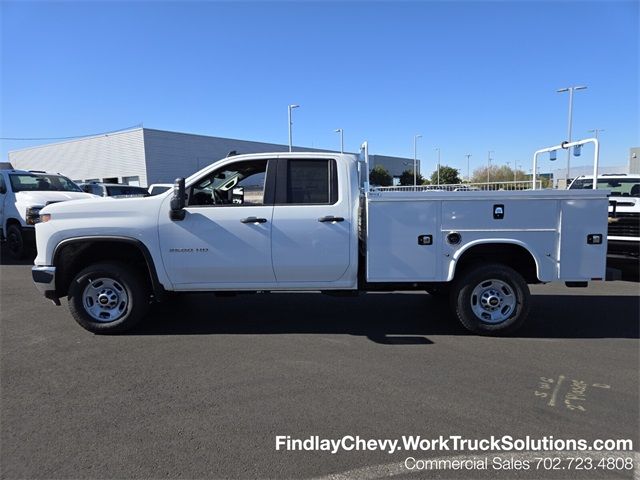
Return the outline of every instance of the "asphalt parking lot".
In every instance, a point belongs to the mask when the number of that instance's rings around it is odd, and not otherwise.
[[[144,325],[126,336],[95,336],[81,329],[69,315],[65,303],[59,308],[39,296],[31,282],[29,265],[6,262],[0,268],[1,296],[1,341],[0,464],[3,478],[384,478],[633,478],[633,471],[489,471],[409,473],[400,466],[409,454],[374,451],[328,452],[275,451],[275,436],[338,438],[348,434],[369,438],[398,438],[404,435],[486,437],[493,435],[597,439],[632,439],[637,451],[639,424],[639,284],[627,281],[594,284],[585,290],[548,285],[532,287],[534,302],[529,323],[513,338],[486,338],[469,335],[455,323],[442,303],[424,293],[370,294],[355,298],[336,298],[313,294],[276,294],[220,298],[195,294],[155,309]],[[585,385],[578,398],[571,396],[571,387]],[[422,458],[459,454],[417,453]],[[543,382],[551,382],[552,389],[544,391]],[[554,391],[554,400],[540,394]]]

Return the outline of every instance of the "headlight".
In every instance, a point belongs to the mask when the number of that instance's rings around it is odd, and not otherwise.
[[[29,225],[35,225],[35,224],[40,222],[40,210],[44,207],[30,207],[26,209],[26,223]]]

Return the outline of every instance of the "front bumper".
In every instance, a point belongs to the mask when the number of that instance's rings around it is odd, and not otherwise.
[[[47,298],[53,301],[56,305],[60,305],[59,299],[56,293],[55,278],[55,274],[56,268],[51,266],[34,266],[32,269],[32,278],[37,289]]]

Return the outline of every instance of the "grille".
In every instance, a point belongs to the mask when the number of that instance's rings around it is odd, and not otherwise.
[[[640,237],[640,214],[636,213],[617,213],[616,217],[611,219],[608,228],[608,235],[613,236],[617,236]]]

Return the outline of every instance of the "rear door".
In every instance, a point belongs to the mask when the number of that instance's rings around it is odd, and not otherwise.
[[[277,165],[276,196],[273,214],[272,237],[272,250],[273,268],[278,283],[295,283],[336,282],[347,272],[350,262],[350,239],[352,222],[346,175],[346,171],[339,171],[340,164],[333,158],[302,159],[280,158]]]

